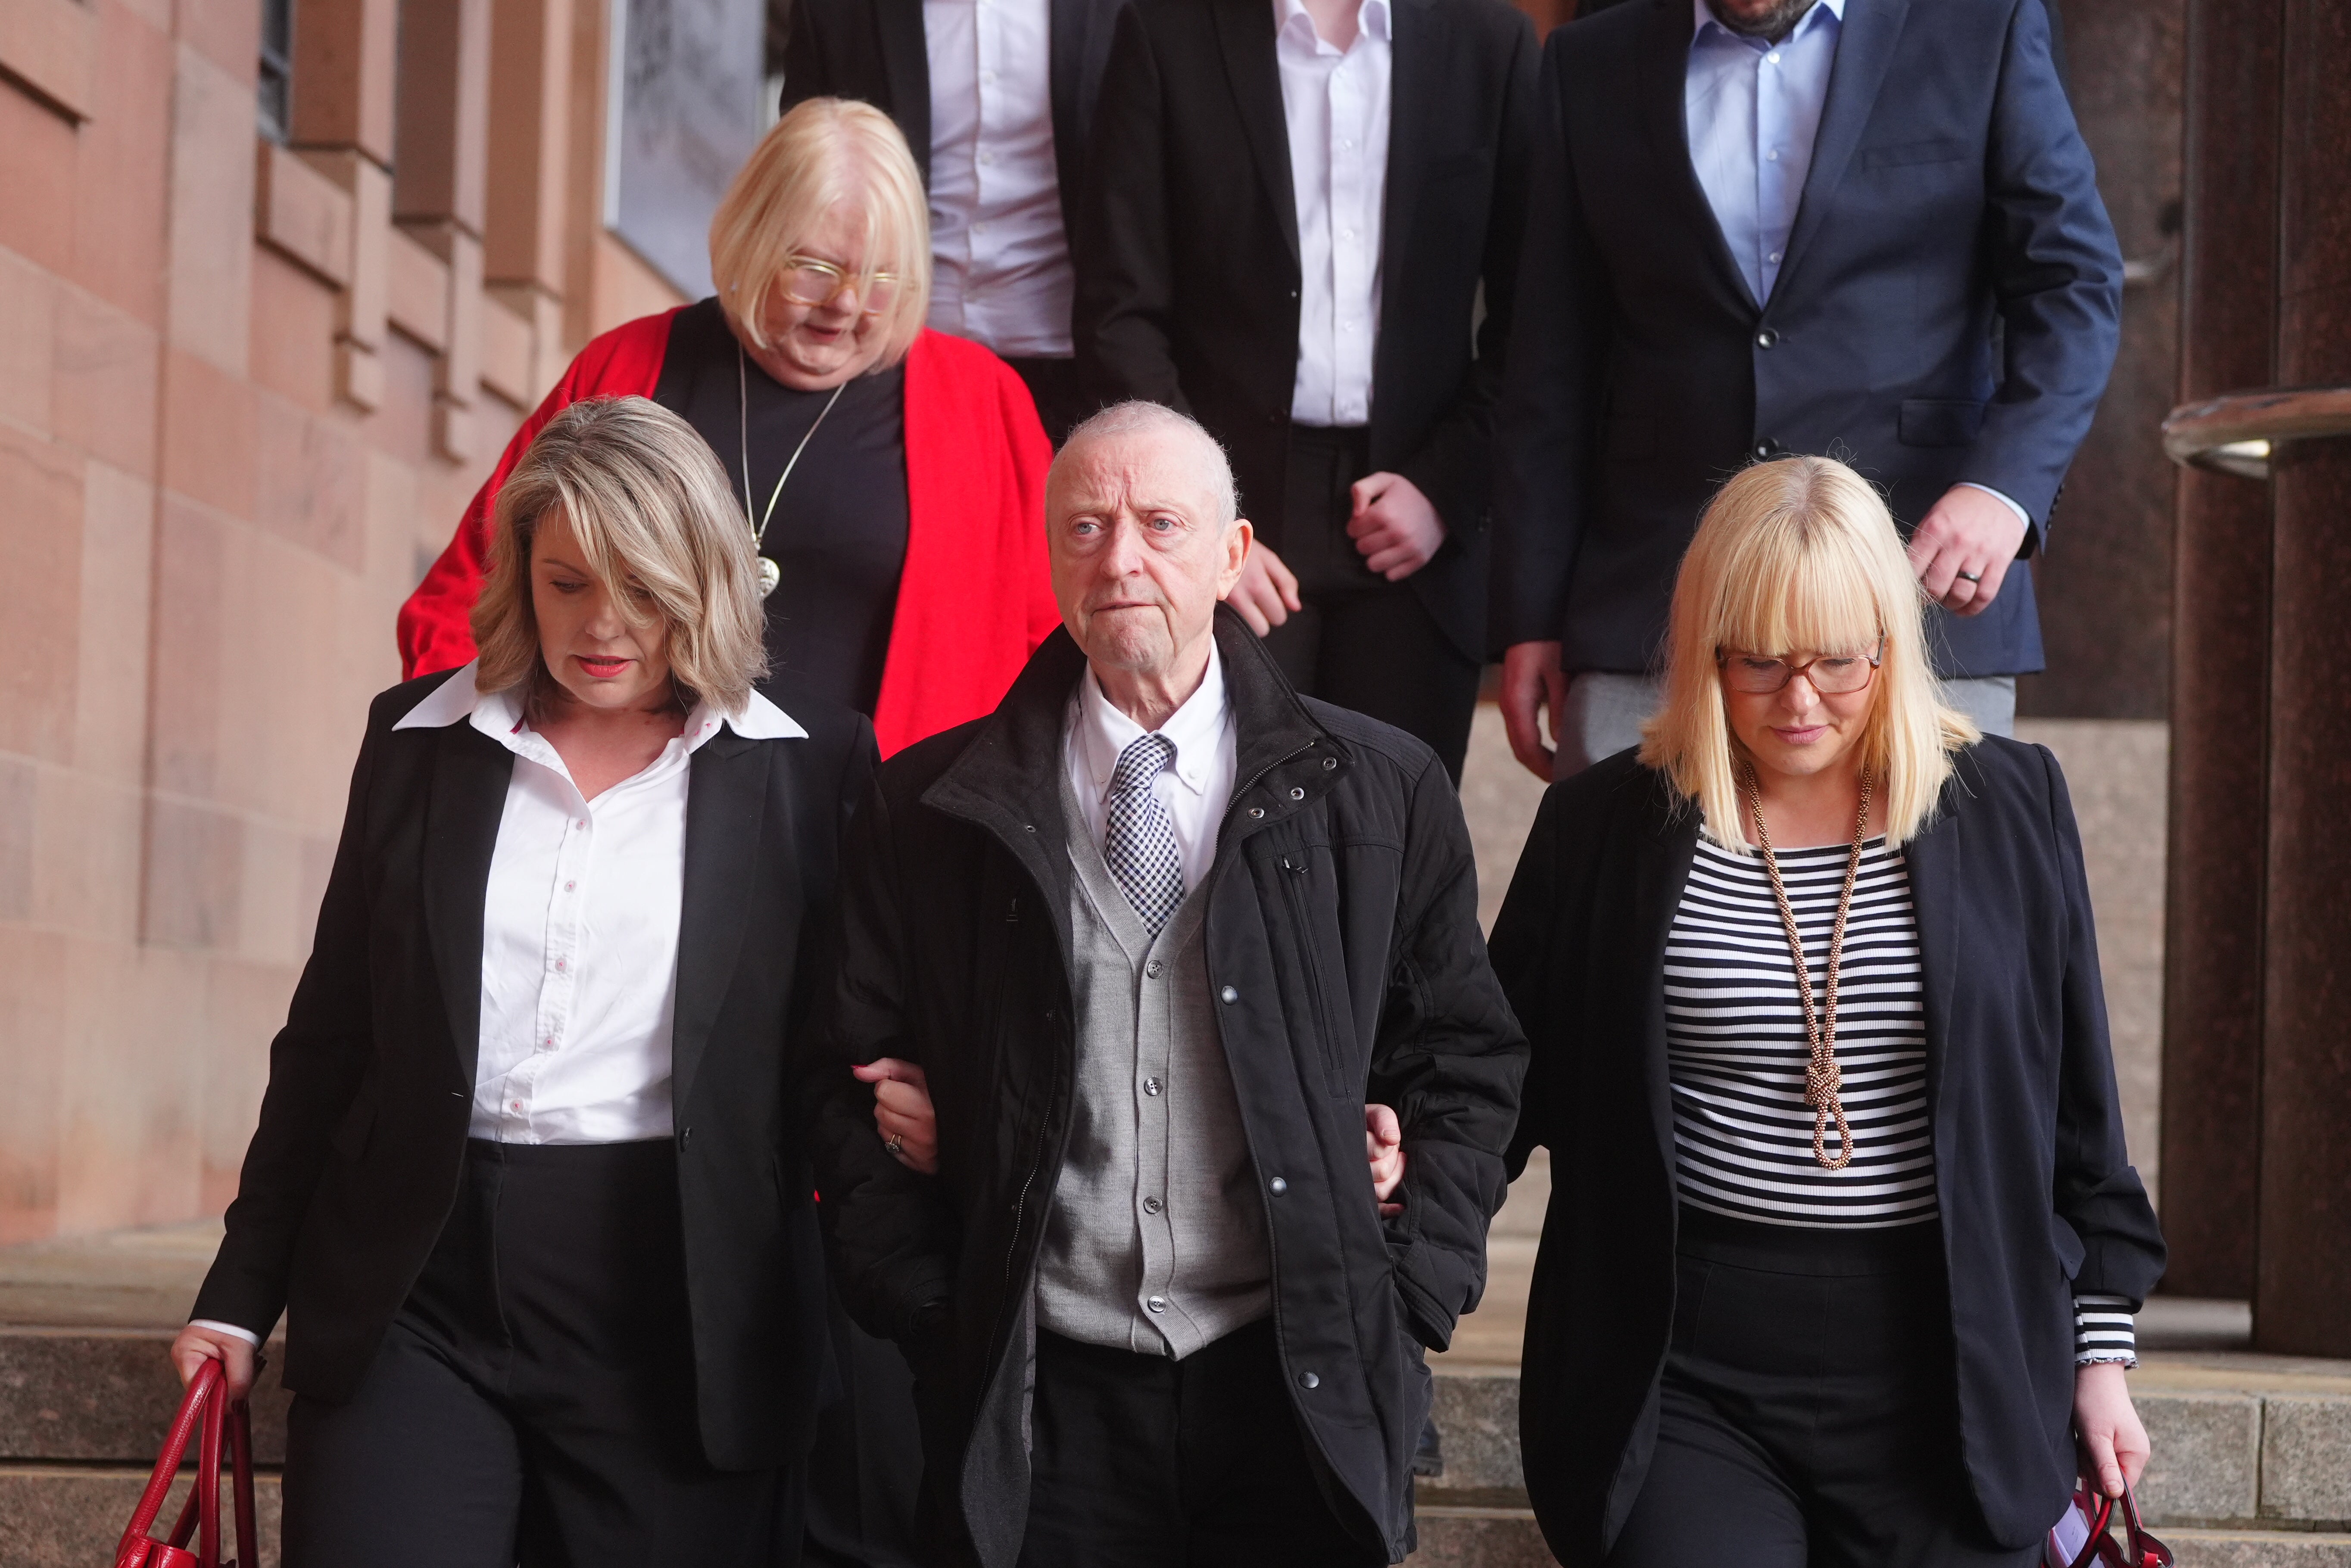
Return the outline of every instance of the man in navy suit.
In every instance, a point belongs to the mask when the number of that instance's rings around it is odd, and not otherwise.
[[[1515,754],[1541,776],[1564,776],[1633,742],[1657,694],[1653,667],[1677,566],[1712,489],[1745,462],[1791,452],[1835,454],[1886,488],[1935,614],[1930,634],[1952,701],[1995,733],[2013,726],[2014,677],[2043,667],[2031,575],[2014,565],[2042,545],[2064,476],[2104,390],[2117,341],[2122,261],[2055,63],[2044,0],[1628,0],[1555,32],[1545,51],[1533,193],[1498,431],[1495,640],[1506,649],[1502,703]]]

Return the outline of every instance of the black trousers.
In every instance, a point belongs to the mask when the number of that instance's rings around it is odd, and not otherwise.
[[[925,1462],[911,1368],[896,1345],[866,1334],[849,1320],[836,1286],[828,1289],[835,1386],[819,1415],[807,1478],[804,1563],[820,1568],[920,1568],[925,1558],[919,1495]]]
[[[1750,1568],[2031,1568],[2039,1552],[1998,1548],[1988,1536],[1960,1462],[1948,1292],[1936,1223],[1852,1233],[1753,1224],[1683,1209],[1677,1304],[1654,1458],[1629,1518],[1607,1561],[1612,1568],[1675,1568],[1732,1561]]]
[[[1030,1504],[1020,1563],[1025,1568],[1327,1568],[1384,1563],[1385,1552],[1353,1538],[1324,1501],[1290,1402],[1270,1320],[1260,1320],[1179,1361],[1081,1344],[1040,1331],[1033,1392]]]
[[[469,1141],[461,1191],[446,1229],[356,1396],[341,1406],[298,1397],[289,1412],[283,1501],[286,1568],[538,1568],[541,1565],[767,1565],[794,1561],[800,1530],[794,1473],[718,1471],[704,1460],[696,1423],[674,1147],[668,1139],[602,1146],[522,1146]]]
[[[1092,403],[1082,393],[1073,358],[1009,357],[1006,362],[1019,374],[1029,389],[1049,438],[1058,452],[1075,425],[1096,410]]]
[[[1409,579],[1393,584],[1369,569],[1346,529],[1353,510],[1350,486],[1370,471],[1365,431],[1291,426],[1283,521],[1270,544],[1298,578],[1304,607],[1271,631],[1265,642],[1298,691],[1402,728],[1431,745],[1458,784],[1482,670],[1477,661],[1461,654],[1421,601]]]

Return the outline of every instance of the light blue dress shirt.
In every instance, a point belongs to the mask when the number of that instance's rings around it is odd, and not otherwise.
[[[1734,34],[1715,19],[1704,0],[1693,0],[1695,28],[1686,75],[1685,110],[1693,168],[1743,277],[1758,304],[1767,301],[1777,277],[1802,193],[1833,71],[1846,0],[1819,0],[1778,45]]]
[[[1694,32],[1686,71],[1685,115],[1693,169],[1740,272],[1758,306],[1769,302],[1799,209],[1826,101],[1847,0],[1817,0],[1785,38],[1775,44],[1733,33],[1715,19],[1705,0],[1693,0]],[[1996,489],[1962,481],[2001,501],[2031,529],[2031,518],[2017,503]]]

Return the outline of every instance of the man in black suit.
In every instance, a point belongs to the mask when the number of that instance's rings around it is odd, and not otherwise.
[[[2011,566],[2042,546],[2063,479],[2102,394],[2118,339],[2121,259],[2064,88],[2043,0],[1625,0],[1557,32],[1546,50],[1524,275],[1498,432],[1496,642],[1507,648],[1502,703],[1516,755],[1541,776],[1563,776],[1635,742],[1657,692],[1653,666],[1677,566],[1713,486],[1745,462],[1791,452],[1839,455],[1886,490],[1935,613],[1929,631],[1949,698],[1994,733],[2012,726],[2015,677],[2043,665],[2031,576]],[[1547,711],[1556,758],[1538,727]]]
[[[1193,414],[1228,449],[1259,544],[1232,599],[1301,691],[1393,723],[1429,743],[1458,780],[1486,644],[1488,453],[1521,235],[1521,200],[1533,122],[1535,40],[1528,22],[1501,0],[1137,0],[1119,19],[1090,144],[1085,202],[1077,235],[1076,353],[1086,389],[1095,400],[1151,399]]]
[[[784,63],[783,110],[819,95],[862,99],[888,112],[905,136],[929,191],[935,265],[930,326],[987,344],[1022,374],[1056,446],[1092,406],[1082,400],[1071,357],[1069,232],[1080,186],[1079,171],[1119,0],[1000,0],[944,7],[927,20],[924,0],[794,0]]]

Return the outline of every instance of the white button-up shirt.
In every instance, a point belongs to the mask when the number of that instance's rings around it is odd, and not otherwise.
[[[1118,758],[1129,743],[1151,732],[1163,736],[1176,747],[1173,762],[1155,779],[1155,794],[1170,810],[1187,893],[1202,885],[1214,863],[1220,826],[1235,784],[1238,757],[1236,729],[1227,701],[1219,654],[1212,641],[1202,685],[1155,732],[1146,731],[1106,699],[1091,668],[1081,678],[1065,719],[1065,763],[1074,795],[1082,807],[1098,847],[1106,834],[1111,786]]]
[[[1358,427],[1370,421],[1374,357],[1380,311],[1384,205],[1392,105],[1392,26],[1387,0],[1362,0],[1356,40],[1343,53],[1321,38],[1300,0],[1275,0],[1276,49],[1287,127],[1301,263],[1300,344],[1291,418],[1301,425]]]
[[[935,276],[927,322],[935,329],[977,340],[1007,357],[1067,357],[1072,353],[1071,321],[1073,283],[1061,208],[1050,80],[1050,0],[923,0],[932,111],[930,207]]]
[[[722,714],[705,702],[688,715],[684,731],[646,768],[587,802],[547,738],[527,726],[519,691],[477,693],[468,665],[393,726],[396,731],[467,722],[516,754],[486,892],[479,1003],[480,1032],[470,1136],[522,1144],[588,1144],[664,1137],[672,1134],[671,1053],[691,756],[725,724],[749,739],[799,737],[807,732],[756,691],[741,714]]]

